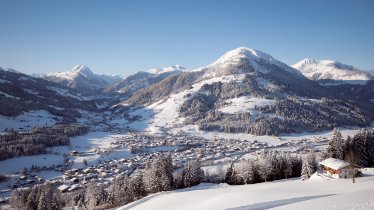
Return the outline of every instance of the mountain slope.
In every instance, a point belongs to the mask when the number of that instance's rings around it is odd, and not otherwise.
[[[321,86],[316,82],[308,79],[298,71],[262,52],[247,48],[241,47],[228,52],[215,62],[205,67],[187,71],[177,75],[173,75],[155,84],[139,90],[131,97],[122,102],[122,106],[127,106],[133,110],[128,119],[136,121],[129,124],[130,128],[151,131],[173,132],[176,128],[191,125],[197,126],[201,130],[211,131],[251,133],[257,135],[276,135],[283,133],[310,131],[315,131],[332,128],[336,126],[353,125],[364,126],[369,124],[373,118],[373,104],[357,101],[351,93],[341,97],[335,89]]]
[[[178,65],[174,66],[170,66],[162,69],[151,69],[146,72],[140,71],[121,80],[111,85],[107,86],[104,90],[104,92],[117,92],[126,97],[130,96],[137,91],[141,89],[149,86],[161,81],[166,78],[172,75],[180,74],[181,72],[186,70],[185,68]]]
[[[86,97],[80,92],[43,79],[29,76],[24,74],[1,70],[0,71],[0,115],[7,117],[15,117],[27,112],[34,110],[43,110],[47,111],[52,115],[60,119],[57,121],[71,122],[75,122],[77,118],[81,118],[81,114],[76,110],[85,110],[91,112],[93,112],[97,110],[95,102],[90,97]]]
[[[321,60],[309,59],[307,58],[300,61],[293,65],[294,68],[297,69],[307,77],[313,80],[317,80],[321,82],[321,84],[337,85],[342,84],[352,84],[365,85],[369,80],[373,80],[373,77],[369,74],[363,71],[357,69],[352,66],[340,63],[340,62],[328,60]]]
[[[101,89],[106,86],[120,80],[121,79],[119,76],[103,75],[94,74],[87,66],[83,65],[76,65],[71,71],[50,73],[45,76],[44,79],[58,83],[65,86],[82,90],[89,91]]]

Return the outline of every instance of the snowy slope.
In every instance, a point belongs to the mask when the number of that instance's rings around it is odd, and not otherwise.
[[[305,58],[292,66],[297,69],[307,77],[313,80],[334,80],[339,83],[334,84],[354,84],[365,85],[368,80],[372,80],[373,78],[371,75],[355,68],[352,66],[340,63],[340,62],[328,60],[318,60]]]
[[[326,180],[319,177],[314,178],[307,181],[300,181],[299,179],[281,180],[281,181],[238,186],[228,186],[224,184],[217,185],[213,184],[202,184],[195,187],[182,190],[162,193],[151,195],[140,200],[117,209],[121,210],[134,209],[132,210],[152,209],[161,209],[165,210],[174,209],[214,210],[223,209],[244,209],[248,210],[253,209],[301,209],[305,210],[310,209],[374,209],[374,176],[367,176],[365,177],[357,178],[354,185],[351,179],[331,180]],[[372,174],[374,172],[364,172]]]
[[[191,89],[186,90],[170,95],[167,100],[161,100],[154,103],[144,108],[139,109],[130,114],[134,116],[138,115],[142,117],[140,122],[137,121],[129,124],[129,127],[135,130],[146,131],[153,133],[161,133],[159,128],[165,128],[169,129],[174,127],[177,125],[181,126],[184,119],[180,117],[179,111],[180,107],[186,99],[190,96],[197,94],[202,86],[206,84],[211,84],[215,82],[222,82],[226,83],[232,81],[240,81],[243,79],[243,75],[233,75],[229,76],[215,77],[209,79],[203,80],[193,85]]]

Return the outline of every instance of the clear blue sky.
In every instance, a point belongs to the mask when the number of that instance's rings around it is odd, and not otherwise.
[[[162,67],[178,64],[189,68],[207,65],[229,50],[240,46],[244,46],[263,51],[288,64],[292,64],[305,57],[336,60],[364,69],[374,69],[374,0],[322,0],[306,1],[296,0],[292,1],[268,0],[218,0],[214,1],[202,0],[150,0],[146,1],[140,0],[127,1],[121,0],[63,0],[59,1],[49,0],[0,0],[0,66],[4,68],[11,67],[25,73],[41,73],[68,70],[77,64],[87,64],[95,73],[126,74],[155,67]]]

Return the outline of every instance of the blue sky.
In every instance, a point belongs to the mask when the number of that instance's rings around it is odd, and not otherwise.
[[[153,0],[146,1],[142,0],[125,1],[115,0],[66,0],[62,1],[46,0],[0,0],[0,66],[4,68],[13,68],[25,73],[40,73],[69,70],[76,64],[87,64],[95,73],[126,74],[155,67],[162,67],[178,64],[190,68],[207,65],[229,50],[237,47],[244,46],[263,51],[288,64],[292,64],[306,57],[320,59],[330,59],[353,65],[363,70],[374,69],[374,1],[370,0],[321,0],[307,1],[295,0],[291,1],[269,0],[256,1],[246,0],[218,0],[214,1],[192,0],[185,1]]]

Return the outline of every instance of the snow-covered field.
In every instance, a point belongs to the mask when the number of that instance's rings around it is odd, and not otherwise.
[[[368,169],[368,171],[364,171],[365,177],[356,178],[354,184],[351,179],[327,180],[316,175],[306,182],[299,179],[293,179],[249,185],[233,186],[229,186],[225,184],[202,184],[198,186],[186,189],[169,192],[164,192],[148,196],[138,201],[129,204],[117,209],[121,210],[134,209],[132,210],[152,209],[160,209],[167,210],[171,209],[188,210],[192,209],[196,210],[200,209],[204,210],[215,209],[238,209],[254,210],[267,209],[301,209],[305,210],[310,209],[374,209],[374,173],[374,169]]]
[[[242,97],[230,99],[225,101],[228,105],[225,106],[220,109],[221,112],[228,113],[232,114],[240,112],[248,112],[252,115],[256,115],[256,107],[272,106],[275,102],[276,101],[268,99],[262,98],[252,97],[242,96]]]
[[[20,115],[16,117],[10,117],[0,116],[0,132],[4,131],[7,128],[19,129],[20,128],[26,129],[30,129],[35,126],[44,126],[48,125],[49,126],[53,125],[57,122],[54,120],[55,116],[51,115],[48,111],[44,110],[36,110],[38,111],[33,111],[25,112]]]
[[[80,168],[84,167],[83,161],[85,158],[90,166],[96,164],[100,161],[109,160],[115,158],[125,158],[133,155],[126,149],[111,150],[111,145],[109,144],[117,138],[121,138],[122,135],[117,135],[105,132],[92,132],[85,135],[71,138],[71,146],[67,147],[65,146],[55,147],[50,149],[50,153],[32,156],[23,156],[0,161],[0,172],[3,174],[10,174],[21,171],[25,168],[29,169],[32,165],[40,167],[50,167],[54,165],[60,165],[64,164],[64,159],[63,154],[69,154],[69,152],[74,150],[80,152],[82,156],[69,156],[73,162],[72,168]],[[62,175],[63,173],[52,170],[44,170],[32,173],[46,179],[54,178]],[[94,148],[103,151],[107,151],[99,155],[93,152]],[[10,183],[0,187],[1,190]]]

